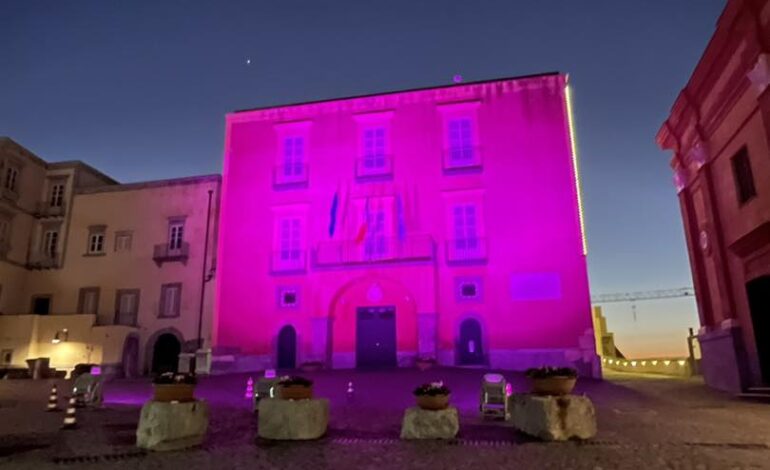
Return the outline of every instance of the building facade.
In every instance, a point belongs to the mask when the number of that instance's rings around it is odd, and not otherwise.
[[[702,353],[701,369],[707,383],[715,388],[735,392],[770,382],[770,0],[729,0],[717,23],[715,32],[690,79],[676,100],[657,136],[659,146],[674,153],[671,161],[683,218],[701,325],[699,336]]]
[[[210,345],[211,323],[214,298],[213,277],[221,177],[217,175],[128,184],[120,184],[81,162],[47,163],[8,138],[0,140],[3,190],[0,206],[0,265],[0,342],[2,366],[24,366],[26,358],[49,357],[53,368],[70,370],[76,363],[97,363],[115,373],[129,376],[176,367],[178,353]]]
[[[483,365],[514,370],[541,365],[573,365],[586,375],[599,375],[590,306],[576,161],[571,131],[567,77],[560,74],[546,74],[235,112],[227,116],[219,253],[215,343],[222,350],[238,351],[236,368],[255,369],[269,367],[290,368],[303,362],[320,361],[334,368],[405,366],[424,356],[447,365]]]

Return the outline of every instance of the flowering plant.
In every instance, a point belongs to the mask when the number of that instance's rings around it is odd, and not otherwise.
[[[165,385],[174,384],[185,384],[194,385],[198,382],[195,373],[184,373],[166,372],[158,375],[154,377],[153,382],[155,384],[161,384]]]
[[[427,396],[450,395],[450,389],[443,384],[443,380],[438,382],[425,383],[414,389],[413,394],[416,396]]]
[[[569,367],[559,367],[543,366],[545,367],[531,368],[526,371],[527,377],[535,379],[542,379],[555,377],[572,378],[577,378],[577,370]]]
[[[300,386],[309,387],[313,385],[313,381],[303,377],[299,376],[284,376],[279,379],[278,384],[280,386],[288,387],[289,386]]]

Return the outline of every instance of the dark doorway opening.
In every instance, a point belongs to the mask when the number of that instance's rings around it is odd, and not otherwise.
[[[396,334],[396,314],[394,306],[385,306],[381,307],[357,307],[356,342],[356,367],[372,369],[395,367],[397,363]]]
[[[457,361],[459,365],[479,365],[484,363],[484,355],[482,341],[482,331],[480,323],[474,319],[465,319],[460,326],[460,335],[458,345],[458,359]]]
[[[138,364],[139,342],[139,337],[132,335],[126,338],[124,344],[122,358],[122,369],[124,378],[136,378],[139,374]]]
[[[176,372],[178,365],[178,358],[181,351],[181,343],[174,334],[166,333],[159,336],[156,341],[153,348],[152,368],[151,369],[152,373],[157,374],[165,372]]]
[[[286,325],[280,331],[278,336],[277,353],[277,367],[280,369],[292,369],[296,368],[296,330],[291,326]]]
[[[32,313],[39,315],[47,315],[50,313],[51,303],[51,296],[35,296],[32,300]]]
[[[746,286],[755,339],[762,379],[765,384],[770,384],[770,276],[764,276],[748,282]]]

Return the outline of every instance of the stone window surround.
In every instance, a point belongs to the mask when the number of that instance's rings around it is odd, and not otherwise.
[[[115,295],[115,307],[114,324],[119,326],[120,308],[120,302],[122,295],[134,293],[136,295],[135,300],[134,307],[132,313],[134,317],[134,322],[133,326],[136,326],[138,323],[138,318],[139,306],[141,298],[141,289],[117,289]]]
[[[92,314],[98,315],[99,310],[100,294],[100,287],[84,287],[80,288],[78,298],[78,313],[85,313],[85,297],[87,293],[91,292],[95,292],[95,310]]]
[[[107,236],[106,238],[107,225],[92,225],[88,227],[88,235],[87,239],[86,252],[83,256],[106,256],[106,244]],[[102,234],[102,246],[100,251],[91,251],[92,236]]]
[[[299,308],[301,299],[300,298],[300,290],[299,286],[291,285],[281,285],[276,287],[276,304],[278,308],[283,309],[294,309]],[[288,303],[284,302],[284,298],[287,293],[293,293],[295,297],[294,303]]]
[[[483,302],[484,297],[483,294],[483,280],[481,276],[458,276],[454,278],[454,285],[455,299],[457,303],[466,302]],[[467,284],[471,284],[475,285],[476,291],[475,295],[471,296],[467,296],[462,293],[463,286]]]
[[[133,230],[121,230],[115,232],[114,243],[114,252],[128,252],[132,251],[133,239]],[[128,241],[126,249],[119,250],[119,246],[118,239],[122,237],[128,237]]]
[[[180,317],[181,311],[182,283],[180,282],[173,283],[165,283],[161,285],[160,294],[158,313],[157,318],[176,318]],[[177,288],[177,296],[175,300],[175,305],[171,314],[166,314],[164,309],[166,301],[167,290],[171,288]]]

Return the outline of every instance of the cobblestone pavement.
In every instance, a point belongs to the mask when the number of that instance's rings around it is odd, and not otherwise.
[[[247,374],[203,379],[195,393],[212,404],[212,415],[207,439],[202,447],[181,452],[145,454],[133,447],[140,406],[152,394],[149,381],[113,381],[106,386],[106,404],[101,410],[79,410],[77,430],[59,431],[63,413],[44,413],[51,382],[0,381],[0,468],[29,469],[62,468],[137,468],[198,470],[204,468],[251,469],[413,469],[496,468],[540,469],[705,469],[770,468],[770,404],[743,402],[707,389],[697,380],[666,379],[614,374],[605,381],[581,380],[575,393],[588,394],[597,406],[599,435],[589,442],[541,443],[520,435],[503,423],[480,421],[477,411],[481,369],[436,369],[428,371],[404,370],[385,372],[335,371],[305,374],[315,380],[315,394],[331,400],[331,421],[328,435],[320,441],[299,443],[272,443],[256,439],[256,421],[244,396]],[[452,442],[402,442],[397,439],[403,410],[413,403],[412,388],[421,382],[443,379],[453,391],[452,402],[461,412],[461,434]],[[526,380],[519,375],[506,374],[516,391],[526,390]],[[355,396],[352,402],[346,396],[347,381],[354,381]]]

